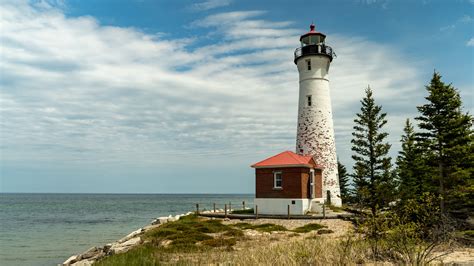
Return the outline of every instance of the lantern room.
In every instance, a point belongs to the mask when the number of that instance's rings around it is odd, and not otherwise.
[[[325,34],[315,31],[315,26],[316,25],[312,24],[310,26],[310,31],[300,37],[301,46],[303,47],[309,45],[317,45],[324,44],[326,36]]]
[[[325,44],[326,35],[322,33],[315,30],[315,25],[311,23],[310,27],[310,31],[300,36],[300,40],[301,46],[296,49],[294,55],[294,61],[296,65],[300,58],[308,56],[322,56],[329,57],[330,63],[335,55],[331,47]]]

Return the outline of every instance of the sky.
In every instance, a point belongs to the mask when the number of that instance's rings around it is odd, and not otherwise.
[[[2,0],[0,4],[0,192],[111,193],[254,193],[254,171],[249,165],[282,151],[295,149],[298,91],[298,73],[293,61],[293,52],[299,45],[299,36],[306,32],[313,21],[317,30],[327,34],[326,42],[337,54],[330,67],[330,81],[337,151],[340,161],[351,171],[351,136],[353,121],[367,85],[373,89],[376,101],[387,114],[388,123],[384,130],[390,134],[391,156],[396,157],[404,121],[417,116],[416,106],[425,103],[426,87],[435,70],[441,73],[443,80],[457,88],[462,96],[465,111],[474,112],[474,0],[441,1],[427,0],[414,1],[402,0],[274,1],[222,0],[181,1],[117,0],[14,1]]]

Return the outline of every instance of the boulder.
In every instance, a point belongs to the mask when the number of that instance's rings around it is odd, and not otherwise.
[[[104,244],[103,249],[102,247],[104,253],[108,253],[113,244],[111,243],[109,243],[105,245]]]
[[[140,237],[137,237],[133,238],[128,240],[128,241],[121,243],[117,243],[113,244],[110,248],[110,252],[108,253],[115,254],[122,253],[127,251],[133,247],[141,243],[141,239]]]
[[[102,248],[94,247],[91,248],[87,250],[87,251],[80,255],[81,260],[88,259],[94,257],[95,257],[101,253],[102,253]]]
[[[168,222],[168,217],[159,217],[158,219],[160,224],[163,224]]]
[[[168,217],[167,221],[169,222],[173,222],[178,220],[180,218],[172,217]]]
[[[70,257],[65,261],[64,261],[62,265],[68,266],[72,264],[73,263],[77,262],[79,258],[79,255],[74,255]]]
[[[143,232],[144,230],[145,229],[141,228],[134,231],[121,239],[117,242],[122,243],[123,243],[129,240],[130,239],[135,237]]]
[[[94,261],[95,260],[82,260],[80,261],[79,261],[73,264],[70,265],[72,266],[89,266],[93,265]]]

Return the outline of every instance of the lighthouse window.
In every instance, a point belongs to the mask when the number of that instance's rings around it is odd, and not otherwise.
[[[282,172],[274,172],[274,188],[282,188]]]
[[[307,70],[311,70],[311,60],[306,60],[307,66]]]
[[[309,95],[307,97],[307,103],[308,107],[312,106],[312,97],[313,96]]]

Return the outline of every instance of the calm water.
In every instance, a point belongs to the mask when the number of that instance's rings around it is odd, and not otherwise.
[[[253,195],[247,194],[238,195],[196,194],[0,194],[0,265],[56,265],[62,262],[71,255],[87,250],[91,246],[100,246],[119,239],[130,232],[150,223],[154,218],[171,214],[179,214],[194,210],[196,203],[200,203],[203,208],[211,209],[212,203],[221,203],[221,209],[224,203],[232,202],[232,204],[241,206],[242,200],[253,205]]]

